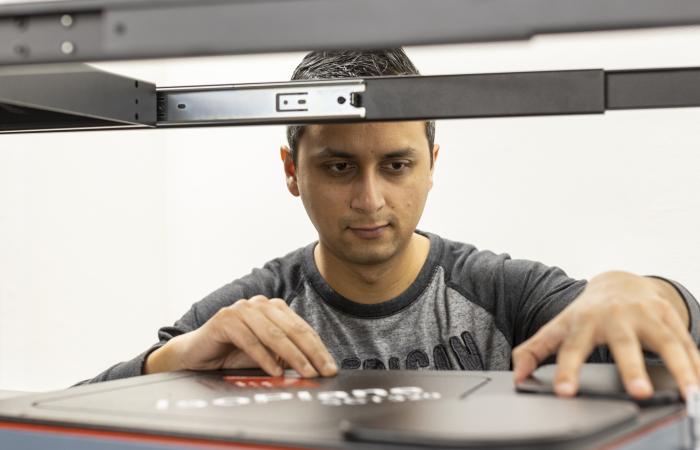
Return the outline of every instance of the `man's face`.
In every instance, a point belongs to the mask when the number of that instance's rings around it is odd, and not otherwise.
[[[354,264],[371,265],[387,261],[404,248],[410,239],[422,214],[428,193],[432,186],[432,170],[424,121],[416,122],[398,122],[314,125],[307,126],[299,143],[297,164],[295,168],[289,156],[285,164],[288,186],[293,195],[299,195],[312,222],[318,231],[320,240],[337,258]],[[437,145],[433,153],[437,157]]]

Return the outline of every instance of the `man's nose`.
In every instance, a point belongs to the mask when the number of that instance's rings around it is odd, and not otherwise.
[[[373,213],[383,208],[385,204],[384,197],[381,188],[381,181],[377,179],[376,175],[372,173],[364,174],[358,179],[356,184],[351,202],[351,208],[364,213]]]

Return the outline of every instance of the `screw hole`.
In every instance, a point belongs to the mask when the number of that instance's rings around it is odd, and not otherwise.
[[[117,23],[114,28],[114,32],[119,35],[121,35],[125,34],[126,30],[126,28],[125,24],[120,22],[121,23]]]
[[[140,82],[136,81],[134,83],[135,88],[138,88],[139,87],[139,83]]]
[[[137,98],[134,100],[135,104],[139,104],[139,99]]]
[[[181,103],[177,105],[178,109],[185,109],[186,107],[186,105]]]
[[[302,99],[301,99],[297,102],[302,105],[306,104],[306,100]]]
[[[344,104],[346,101],[345,97],[341,97],[343,96],[340,97],[339,96],[337,100],[339,104]]]
[[[137,112],[134,116],[135,118],[135,120],[139,120],[139,115]]]
[[[25,30],[27,28],[28,24],[28,19],[25,17],[17,17],[13,19],[15,26],[21,30]]]
[[[29,48],[26,46],[22,45],[18,45],[13,48],[15,52],[18,56],[25,57],[29,56]]]

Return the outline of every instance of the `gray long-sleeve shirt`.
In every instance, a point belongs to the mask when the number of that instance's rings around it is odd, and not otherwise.
[[[173,337],[197,329],[219,310],[239,300],[262,294],[270,298],[281,298],[317,331],[340,367],[346,369],[406,369],[507,370],[511,368],[511,350],[531,336],[575,299],[586,285],[586,281],[571,279],[560,269],[532,261],[511,259],[508,255],[476,250],[474,246],[444,239],[434,234],[417,231],[430,239],[429,255],[417,278],[408,289],[396,298],[377,304],[360,304],[342,297],[327,284],[316,267],[313,256],[314,243],[271,261],[247,275],[224,286],[197,303],[172,326],[164,327],[158,331],[159,342],[143,353],[130,360],[116,364],[94,378],[79,384],[97,382],[142,375],[146,357]],[[690,332],[696,343],[700,343],[700,307],[691,294],[679,284],[668,279],[685,299],[690,318]],[[610,355],[605,347],[599,347],[588,361],[610,361]]]

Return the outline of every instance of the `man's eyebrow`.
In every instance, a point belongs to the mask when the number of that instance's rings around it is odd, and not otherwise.
[[[382,156],[385,158],[399,158],[404,157],[415,156],[417,152],[416,151],[416,150],[410,147],[407,148],[398,150],[387,153]]]
[[[326,147],[322,150],[314,155],[315,158],[337,158],[352,159],[356,156],[351,153]]]
[[[354,154],[340,150],[338,150],[328,147],[326,147],[313,156],[316,158],[336,158],[353,159],[357,157]],[[410,147],[405,148],[397,150],[386,153],[381,155],[382,158],[397,158],[413,156],[417,153],[416,150]]]

